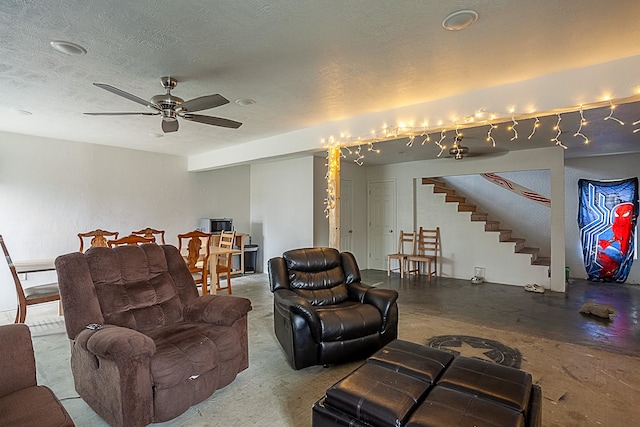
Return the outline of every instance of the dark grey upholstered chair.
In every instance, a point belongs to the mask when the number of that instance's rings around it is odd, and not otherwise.
[[[396,291],[372,287],[361,283],[360,272],[353,254],[346,252],[340,252],[332,248],[307,248],[287,251],[282,256],[270,259],[268,265],[271,291],[274,295],[274,326],[276,336],[294,370],[314,365],[338,364],[365,358],[397,337],[398,311],[396,302],[398,295]]]
[[[251,302],[245,298],[211,295],[199,296],[195,283],[183,258],[175,246],[148,244],[128,245],[111,248],[99,247],[58,257],[55,262],[64,311],[67,334],[72,341],[71,366],[77,392],[94,410],[112,426],[143,426],[172,419],[233,381],[237,374],[248,367],[247,313],[251,310]],[[92,324],[102,325],[96,329]]]

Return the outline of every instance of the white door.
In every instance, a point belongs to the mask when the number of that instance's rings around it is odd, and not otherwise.
[[[353,209],[352,196],[353,180],[341,179],[340,184],[340,250],[343,251],[353,252]]]
[[[369,259],[368,268],[386,270],[386,264],[387,254],[394,252],[397,246],[396,219],[396,188],[395,181],[384,181],[380,182],[370,182],[368,194],[369,240]]]

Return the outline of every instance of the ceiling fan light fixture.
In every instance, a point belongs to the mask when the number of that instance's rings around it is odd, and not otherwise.
[[[50,44],[53,49],[61,53],[68,55],[83,55],[87,53],[85,48],[77,44],[71,42],[63,41],[51,41]]]
[[[257,102],[256,101],[252,99],[245,98],[243,99],[238,99],[234,102],[238,105],[243,106],[248,106],[253,105]]]
[[[453,12],[444,18],[442,25],[443,28],[450,31],[459,31],[465,29],[474,24],[477,20],[479,16],[477,12],[473,10],[469,9],[464,9]]]

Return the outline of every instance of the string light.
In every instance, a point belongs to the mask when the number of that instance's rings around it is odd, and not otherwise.
[[[531,139],[535,133],[537,129],[540,125],[540,121],[538,117],[535,117],[535,121],[533,126],[532,131],[528,137],[528,139]]]
[[[408,142],[406,144],[407,147],[412,147],[415,139],[415,137],[414,135],[410,135]]]
[[[514,110],[512,110],[512,117],[511,117],[513,125],[509,127],[509,130],[513,130],[514,134],[515,135],[511,138],[511,142],[512,141],[518,138],[518,133],[516,129],[516,127],[518,124],[518,123],[515,119],[514,114],[513,116]]]
[[[379,154],[380,152],[380,150],[373,147],[374,142],[378,142],[376,141],[378,140],[369,142],[368,146],[368,150],[369,152],[373,152]]]
[[[496,145],[496,143],[493,137],[492,136],[492,131],[498,127],[498,126],[493,124],[489,124],[489,129],[487,133],[487,139],[485,139],[489,142],[492,142],[492,146],[495,147]]]
[[[566,150],[567,148],[560,140],[559,138],[562,132],[560,127],[560,123],[562,119],[560,113],[557,113],[557,121],[556,125],[553,129],[557,131],[557,133],[555,137],[550,140],[556,144],[556,145],[561,147]]]
[[[580,122],[579,127],[577,131],[574,135],[574,137],[579,136],[583,138],[584,140],[584,144],[588,144],[589,140],[585,135],[581,133],[582,127],[587,124],[587,122],[584,117],[583,112],[583,107],[581,104],[580,107],[579,111],[580,117]]]
[[[364,155],[361,152],[361,147],[359,144],[358,147],[356,151],[355,150],[356,159],[354,159],[354,164],[355,162],[358,166],[362,166],[364,164],[363,159],[364,159]]]
[[[425,138],[422,142],[421,145],[423,145],[428,142],[430,142],[430,137],[428,133],[427,133]],[[425,133],[422,134],[425,135]]]
[[[608,116],[604,118],[605,121],[610,119],[615,121],[619,123],[620,125],[624,125],[624,122],[612,116],[615,108],[615,106],[611,100],[610,102],[610,112]]]
[[[640,120],[638,120],[632,123],[634,126],[638,126],[636,125],[640,124]],[[633,133],[636,133],[640,131],[640,128],[633,130]]]
[[[439,141],[435,143],[440,149],[440,151],[438,155],[437,154],[438,159],[442,154],[446,148],[446,146],[442,145],[442,141],[445,139],[446,135],[446,130],[443,128],[441,132],[441,137]]]

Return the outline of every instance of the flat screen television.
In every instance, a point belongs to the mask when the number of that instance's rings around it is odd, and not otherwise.
[[[209,218],[204,218],[200,220],[200,225],[199,229],[204,232],[219,234],[223,231],[227,232],[233,230],[233,220],[230,218],[219,218],[215,219]]]

